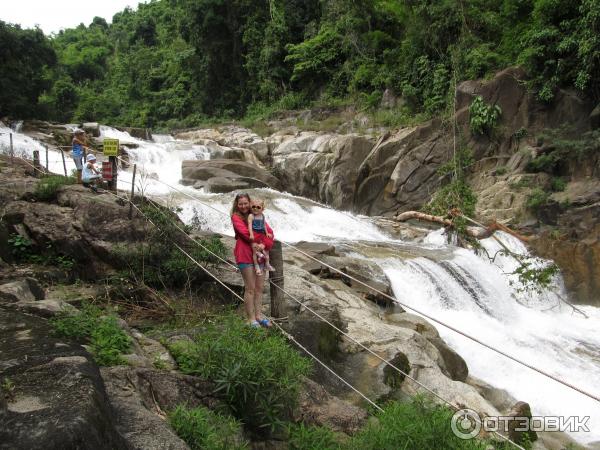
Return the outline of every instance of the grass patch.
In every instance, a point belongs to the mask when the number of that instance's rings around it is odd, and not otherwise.
[[[296,403],[300,384],[300,377],[309,374],[310,362],[289,345],[284,337],[275,333],[249,327],[242,319],[232,314],[223,317],[220,323],[208,325],[204,331],[196,336],[193,342],[182,341],[171,344],[169,348],[182,372],[202,377],[215,382],[217,386],[216,391],[228,405],[235,416],[254,429],[269,428],[274,429],[282,424]]]
[[[56,175],[50,175],[42,178],[36,187],[34,193],[34,197],[38,200],[48,202],[56,199],[58,190],[63,186],[75,184],[76,182],[75,178]]]
[[[436,450],[442,448],[452,450],[484,450],[492,445],[496,450],[513,448],[505,443],[479,439],[463,440],[455,436],[451,428],[451,421],[454,411],[445,406],[435,404],[424,397],[418,396],[407,402],[390,402],[385,406],[383,412],[376,413],[375,420],[370,420],[365,427],[349,439],[340,440],[337,435],[327,428],[300,425],[290,427],[290,438],[289,442],[291,450],[387,450],[410,449]]]
[[[249,448],[241,437],[240,430],[240,423],[231,417],[216,413],[204,407],[199,407],[191,409],[181,405],[168,415],[169,422],[172,427],[180,438],[181,438],[189,445],[192,450],[243,450]]]
[[[64,313],[58,315],[50,321],[57,335],[88,341],[95,360],[99,365],[107,366],[123,364],[122,354],[127,353],[131,347],[131,339],[120,327],[117,321],[117,316],[108,314],[99,307],[85,303],[81,310],[74,313]]]

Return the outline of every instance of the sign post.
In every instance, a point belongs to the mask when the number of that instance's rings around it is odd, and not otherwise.
[[[107,139],[109,138],[103,140],[103,154],[109,157],[110,164],[112,169],[112,179],[109,183],[110,190],[115,191],[117,190],[117,159],[119,151],[119,139]]]

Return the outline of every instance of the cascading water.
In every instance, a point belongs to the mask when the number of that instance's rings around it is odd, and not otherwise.
[[[383,255],[375,261],[384,269],[400,302],[416,308],[516,357],[596,394],[600,371],[600,307],[579,306],[590,318],[585,318],[560,302],[556,294],[527,294],[519,291],[518,279],[512,273],[518,265],[510,256],[498,255],[493,263],[485,256],[477,256],[473,252],[447,244],[441,230],[430,234],[422,244],[405,243],[390,238],[368,219],[328,208],[311,201],[268,189],[252,190],[267,200],[266,216],[280,239],[290,242],[302,240],[351,243],[361,240],[361,245],[354,248],[353,255],[373,259],[373,255]],[[188,159],[210,159],[210,150],[206,147],[164,136],[155,136],[153,143],[133,138],[129,134],[102,126],[102,136],[118,138],[128,145],[129,160],[138,164],[138,171],[145,175],[135,184],[147,194],[161,196],[181,208],[180,216],[187,223],[193,222],[204,229],[232,235],[228,215],[234,194],[211,194],[178,184],[181,174],[181,161]],[[530,402],[534,415],[591,416],[588,425],[590,432],[573,434],[572,438],[585,443],[600,440],[600,408],[598,403],[479,345],[442,326],[435,324],[441,335],[468,363],[470,374],[508,392],[518,399]],[[33,148],[42,149],[35,141],[17,133],[14,140],[16,148],[30,155]],[[515,253],[526,254],[526,249],[516,238],[500,233],[501,240]],[[414,258],[389,256],[395,248],[410,246]],[[502,248],[491,238],[481,241],[490,256]],[[118,173],[122,189],[130,189],[131,173],[123,170]],[[161,183],[166,183],[198,199],[193,200]],[[554,290],[566,297],[559,278]],[[62,161],[58,167],[51,164],[51,170],[62,174]],[[5,147],[5,135],[0,133],[0,146]]]

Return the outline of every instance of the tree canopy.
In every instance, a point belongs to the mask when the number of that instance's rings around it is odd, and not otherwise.
[[[325,104],[342,101],[357,103],[363,108],[377,107],[386,88],[402,98],[410,113],[436,114],[447,105],[452,81],[482,77],[516,63],[528,71],[531,87],[543,101],[551,102],[558,87],[571,86],[596,99],[600,97],[600,0],[170,0],[155,0],[117,13],[110,24],[101,18],[46,38],[40,30],[25,30],[0,22],[0,103],[1,113],[22,117],[39,115],[58,120],[92,120],[133,126],[192,125],[207,117],[241,117],[249,110],[268,108],[292,109],[307,106],[316,101]]]

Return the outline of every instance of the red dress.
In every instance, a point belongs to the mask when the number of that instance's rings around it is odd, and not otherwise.
[[[269,239],[266,235],[259,233],[255,233],[255,240],[251,242],[248,226],[244,219],[235,213],[231,218],[234,229],[236,242],[234,250],[234,255],[236,264],[253,264],[253,257],[251,244],[254,242],[259,243],[259,238],[264,245],[266,250],[272,248],[274,237]],[[270,226],[265,222],[266,231],[273,236],[273,232]]]

